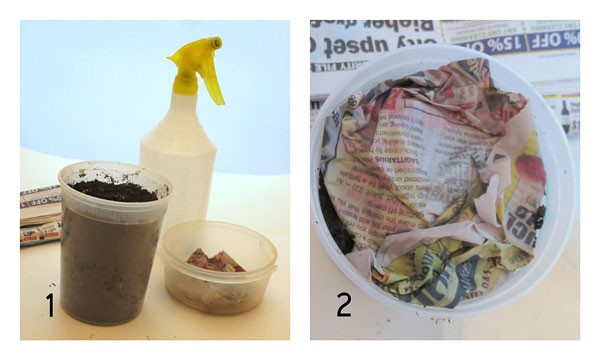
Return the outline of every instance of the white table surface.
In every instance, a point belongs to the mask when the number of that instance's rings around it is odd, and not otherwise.
[[[263,302],[256,308],[245,313],[228,316],[207,315],[183,305],[169,295],[163,283],[163,266],[159,258],[155,259],[142,312],[136,319],[126,324],[106,327],[90,325],[71,318],[60,308],[60,243],[56,242],[20,249],[20,309],[21,339],[254,339],[290,339],[290,286],[289,233],[290,205],[289,176],[262,176],[214,173],[211,196],[207,219],[231,222],[253,229],[269,238],[278,250],[277,270],[270,279]],[[77,161],[47,155],[21,148],[21,175],[20,186],[22,190],[58,184],[57,174],[62,167]],[[49,317],[49,301],[45,298],[53,292],[54,310],[53,317]]]

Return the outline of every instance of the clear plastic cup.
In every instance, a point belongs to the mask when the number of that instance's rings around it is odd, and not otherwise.
[[[208,221],[195,221],[177,225],[165,233],[161,255],[164,265],[166,288],[171,295],[186,305],[203,312],[214,314],[234,314],[250,310],[261,303],[271,275],[276,269],[277,251],[273,244],[261,234],[241,226],[222,222]],[[229,254],[246,272],[222,272],[203,269],[187,263],[189,256],[199,247],[210,257],[223,250]]]
[[[61,281],[61,306],[71,316],[81,321],[98,325],[115,325],[125,323],[137,317],[141,311],[154,258],[162,222],[172,191],[172,185],[166,178],[152,171],[135,165],[113,162],[81,162],[64,167],[59,174],[62,196]],[[151,192],[155,192],[159,200],[144,202],[120,202],[93,197],[73,189],[68,185],[92,180],[117,184],[134,183]]]

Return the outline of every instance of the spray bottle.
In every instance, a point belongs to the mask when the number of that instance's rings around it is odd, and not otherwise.
[[[169,178],[173,185],[173,195],[166,214],[162,228],[163,233],[174,225],[184,222],[205,219],[207,210],[215,158],[217,149],[204,131],[196,114],[198,82],[196,73],[200,74],[211,97],[217,105],[223,105],[224,102],[216,76],[213,60],[215,50],[221,48],[222,44],[220,37],[214,37],[199,40],[185,45],[168,58],[179,68],[174,80],[170,107],[166,115],[156,127],[141,139],[140,150],[140,165],[154,170]]]

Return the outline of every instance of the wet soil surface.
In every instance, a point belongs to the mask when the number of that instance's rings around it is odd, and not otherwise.
[[[82,193],[95,197],[103,199],[121,202],[146,202],[158,200],[158,196],[154,193],[142,188],[140,185],[131,183],[116,184],[103,182],[96,180],[91,181],[86,181],[73,184],[69,184],[70,187]]]

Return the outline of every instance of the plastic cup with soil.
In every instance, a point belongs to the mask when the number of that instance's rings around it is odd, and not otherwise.
[[[172,191],[172,185],[166,178],[152,171],[135,165],[113,162],[81,162],[64,167],[59,174],[62,196],[63,235],[61,241],[61,306],[71,316],[81,321],[98,325],[115,325],[128,322],[136,318],[141,311],[163,219]]]

